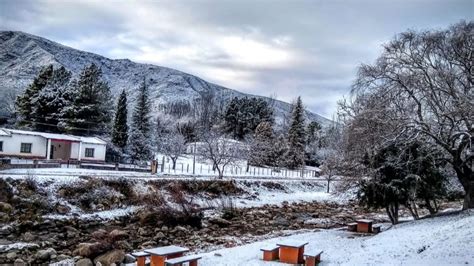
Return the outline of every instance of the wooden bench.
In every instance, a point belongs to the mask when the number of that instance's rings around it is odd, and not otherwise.
[[[196,255],[187,255],[189,256],[177,257],[179,258],[168,259],[165,261],[165,265],[168,266],[182,266],[182,264],[188,262],[189,264],[189,266],[197,266],[198,264],[198,260],[202,258],[202,256]]]
[[[261,251],[263,251],[263,260],[266,261],[271,261],[278,260],[279,258],[279,246],[273,245],[275,246],[270,246],[262,248],[261,247]]]
[[[150,256],[150,254],[143,251],[139,251],[141,252],[135,252],[130,255],[134,256],[137,260],[137,266],[145,266],[146,262],[146,258]]]
[[[321,261],[321,253],[322,255],[323,251],[316,251],[314,252],[306,252],[304,253],[305,261],[305,266],[314,266],[318,265]]]
[[[165,266],[165,261],[169,259],[172,259],[180,257],[186,252],[190,250],[189,249],[177,246],[171,245],[172,246],[167,246],[149,249],[144,250],[145,252],[150,254],[151,260],[150,266]]]
[[[375,234],[377,234],[381,232],[381,225],[374,225],[372,228],[372,232]]]
[[[347,224],[347,230],[353,232],[357,231],[357,223],[351,223]]]

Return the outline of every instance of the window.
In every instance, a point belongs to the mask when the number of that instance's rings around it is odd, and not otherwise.
[[[94,148],[86,148],[85,151],[85,157],[94,157]]]
[[[23,153],[31,153],[32,147],[32,143],[21,143],[21,148],[20,152]]]
[[[0,141],[0,152],[3,152],[3,141]]]

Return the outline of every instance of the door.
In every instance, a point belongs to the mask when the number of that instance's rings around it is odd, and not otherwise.
[[[50,158],[48,159],[53,159],[54,157],[54,145],[51,145],[50,150]]]

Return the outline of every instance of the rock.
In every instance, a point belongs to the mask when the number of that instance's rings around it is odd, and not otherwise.
[[[95,231],[91,234],[92,238],[94,238],[96,240],[102,240],[106,239],[108,235],[107,231],[103,229],[98,229],[100,230]]]
[[[65,214],[69,213],[71,209],[70,208],[70,207],[64,205],[58,204],[56,207],[56,211],[60,214]]]
[[[96,264],[101,263],[101,265],[112,265],[114,262],[116,265],[120,265],[120,263],[124,260],[125,256],[125,255],[124,251],[120,250],[113,250],[101,255],[94,259],[94,261]]]
[[[112,241],[116,241],[121,240],[128,239],[128,233],[126,231],[115,229],[109,233],[109,239]]]
[[[9,213],[11,213],[13,209],[13,208],[9,203],[1,202],[0,203],[0,212]]]
[[[155,237],[155,239],[160,239],[165,238],[165,234],[162,232],[158,232]]]
[[[52,248],[47,248],[49,249],[42,250],[38,250],[36,254],[36,258],[43,261],[50,260],[51,258],[55,258],[57,255],[57,254],[56,250]]]
[[[232,224],[231,222],[225,219],[219,217],[216,217],[209,219],[209,223],[218,225],[220,227],[226,227]]]
[[[94,242],[96,243],[82,243],[78,244],[77,248],[73,251],[73,256],[92,257],[96,256],[99,254],[105,251],[107,247],[99,242]]]
[[[6,225],[2,227],[0,227],[0,235],[8,235],[12,233],[13,231],[13,227],[10,225]]]
[[[17,253],[15,252],[10,252],[6,254],[6,258],[11,261],[12,260],[16,259],[17,255]]]
[[[16,266],[27,266],[27,262],[26,264],[22,259],[19,258],[15,260],[13,265]]]
[[[87,258],[82,258],[84,259],[79,259],[75,264],[75,266],[93,266],[93,262],[89,259]]]
[[[129,254],[126,254],[123,262],[125,264],[134,263],[136,262],[136,258],[133,256]]]
[[[141,248],[151,248],[157,245],[158,244],[154,241],[149,241],[145,242],[141,244]]]
[[[273,221],[272,220],[273,225],[281,226],[285,226],[285,227],[290,225],[290,222],[285,217],[281,216],[276,216],[278,217],[275,217]]]
[[[23,234],[23,240],[27,242],[30,242],[34,241],[36,237],[32,234],[29,232],[27,232]]]
[[[174,229],[175,231],[187,233],[188,231],[189,230],[184,227],[180,226],[176,226]]]
[[[128,242],[124,240],[119,240],[121,241],[116,241],[114,244],[114,248],[124,250],[132,250],[133,248]]]
[[[60,261],[68,260],[72,258],[71,257],[67,255],[63,254],[61,254],[57,256],[57,260]]]

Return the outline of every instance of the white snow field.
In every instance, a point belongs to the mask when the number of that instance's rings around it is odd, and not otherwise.
[[[474,263],[474,211],[470,210],[457,214],[408,222],[391,227],[385,225],[382,233],[371,236],[359,236],[355,234],[341,229],[323,230],[317,232],[307,233],[271,239],[246,245],[214,251],[203,255],[200,265],[205,266],[227,266],[234,265],[257,266],[286,265],[278,262],[266,262],[261,259],[262,255],[260,248],[277,243],[282,240],[303,240],[309,242],[305,250],[323,250],[321,265],[465,265]]]

